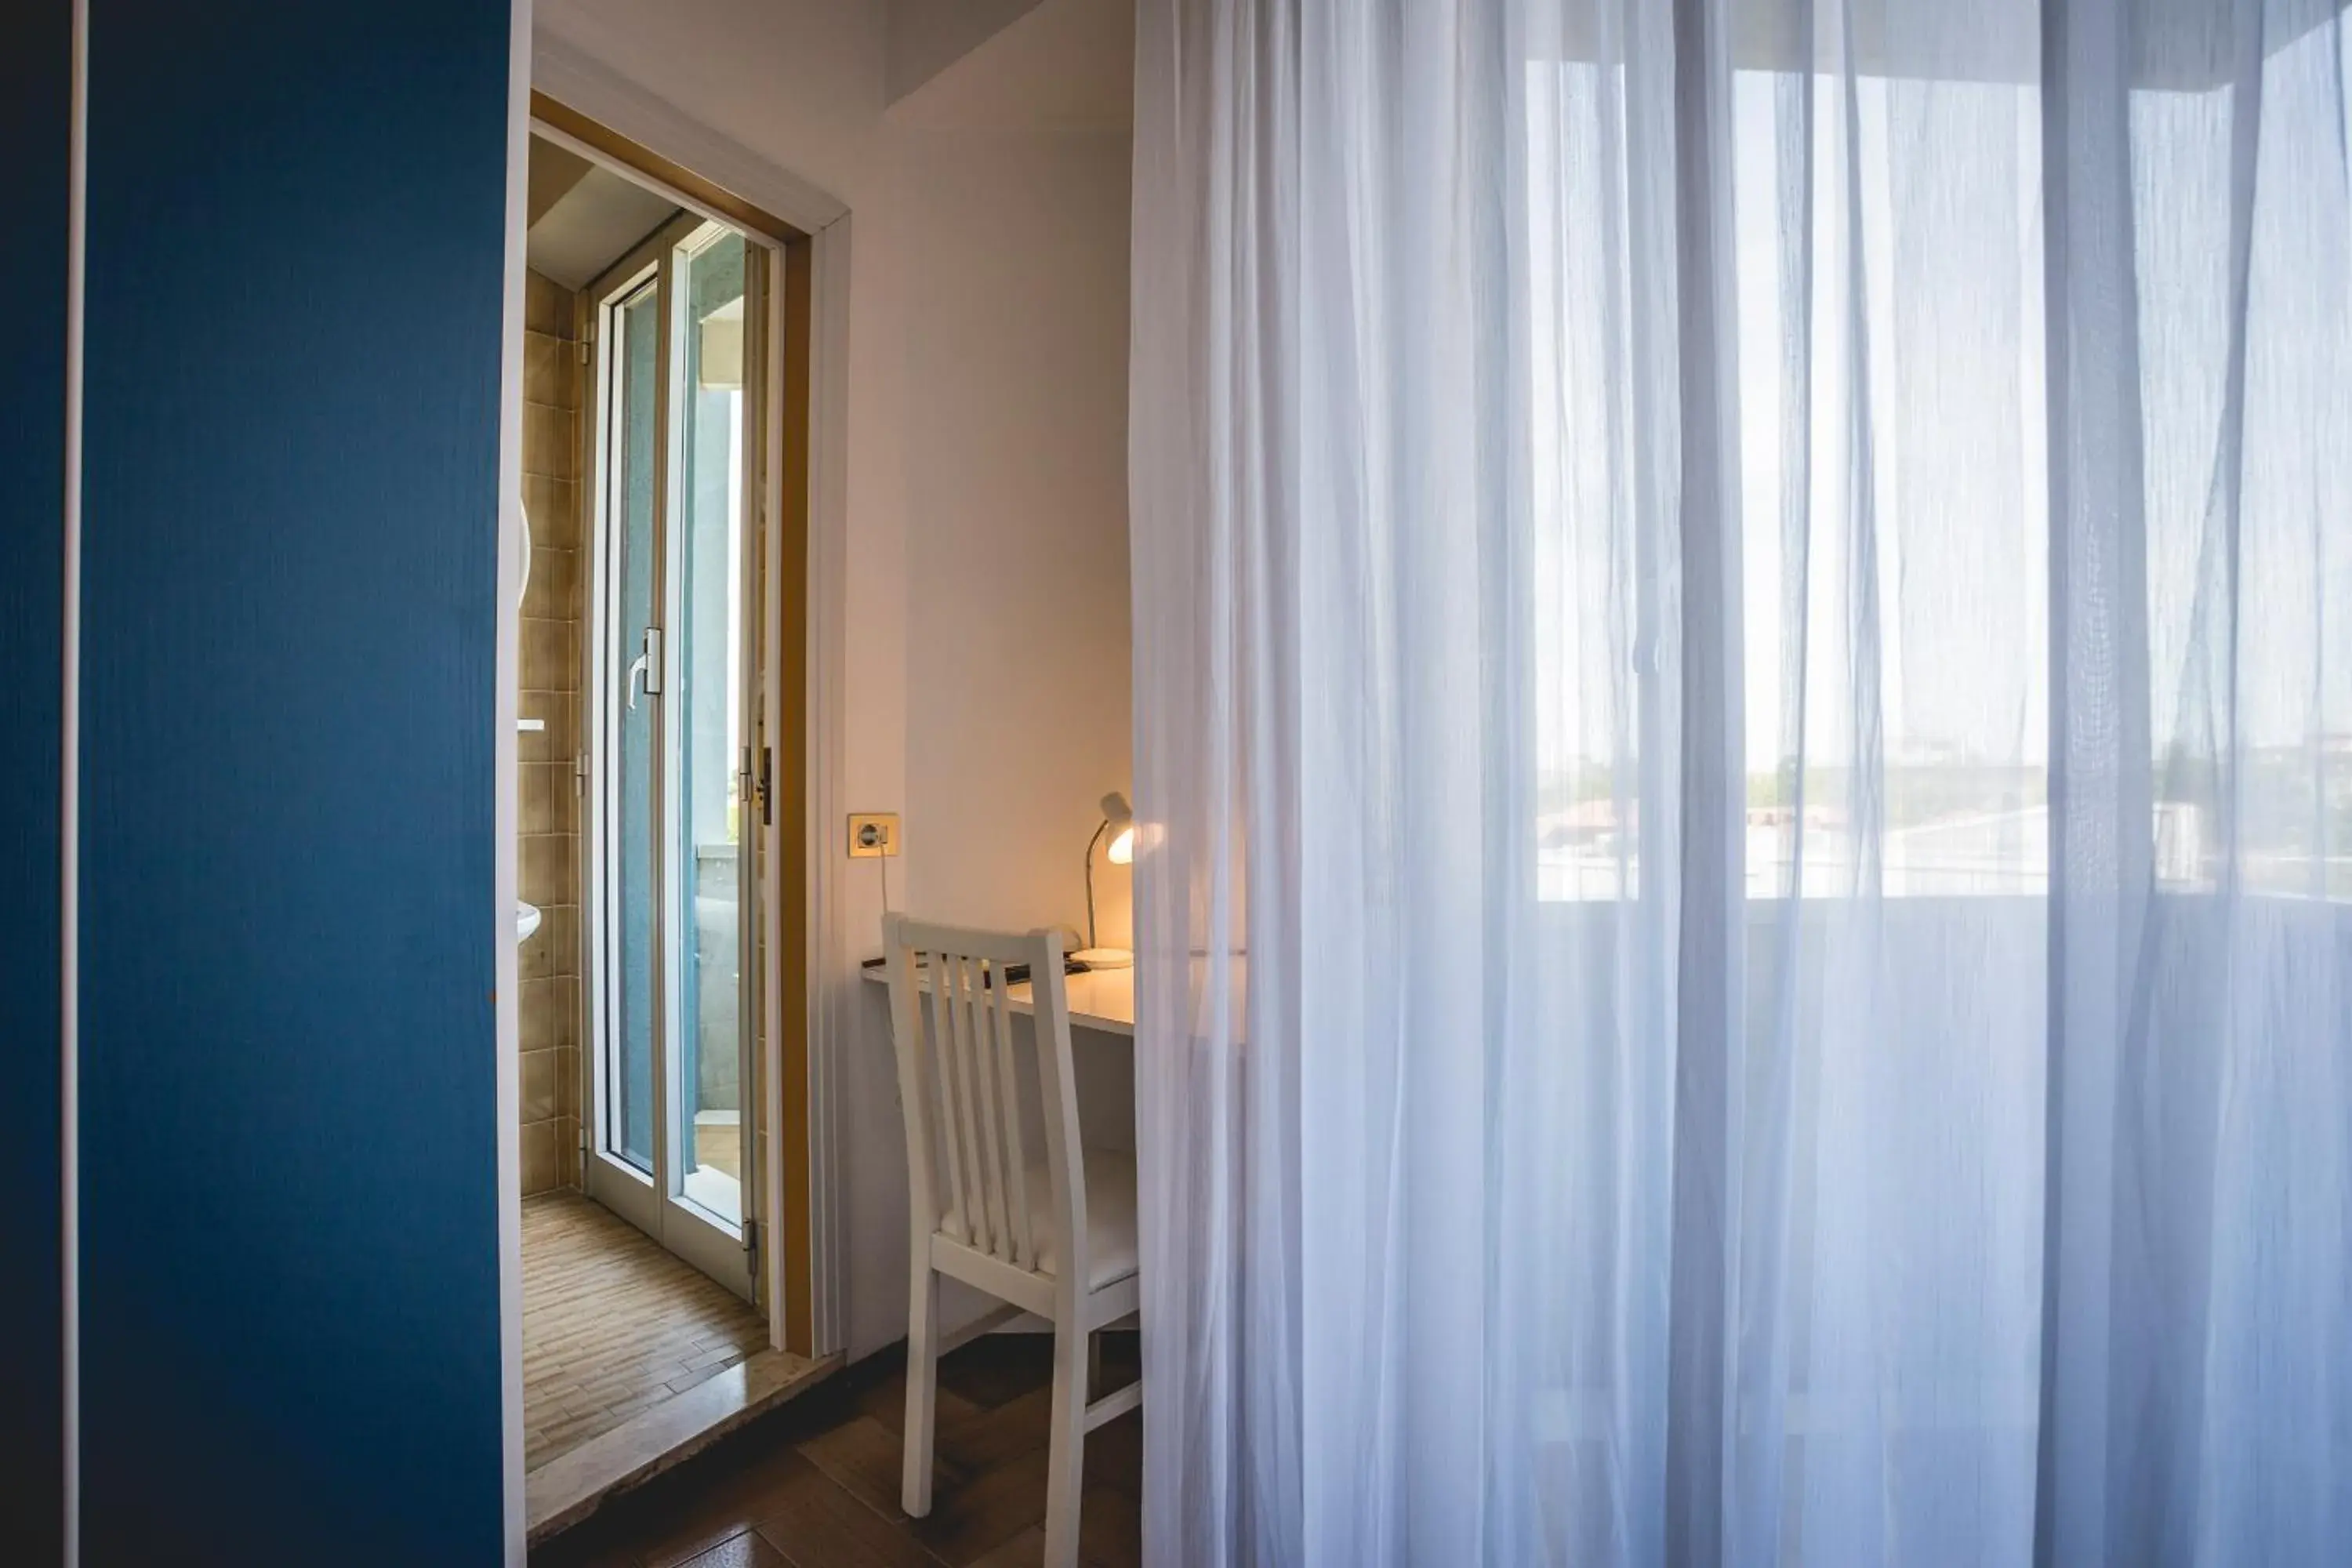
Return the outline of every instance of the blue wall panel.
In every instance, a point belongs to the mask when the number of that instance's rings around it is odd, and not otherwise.
[[[5,48],[0,48],[0,149],[8,157],[11,218],[0,259],[0,1449],[8,1471],[0,1483],[0,1563],[55,1563],[61,1536],[59,1005],[59,822],[64,440],[71,8],[66,0],[28,0],[10,9]]]
[[[497,489],[509,15],[483,0],[97,1],[91,7],[84,607],[81,1136],[85,1562],[480,1563],[499,1560],[502,1529],[493,955],[504,918],[493,910]]]

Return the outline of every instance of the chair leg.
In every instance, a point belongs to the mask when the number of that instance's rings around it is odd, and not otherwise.
[[[1050,1440],[1044,1559],[1045,1568],[1075,1568],[1077,1563],[1090,1336],[1082,1330],[1074,1315],[1055,1326],[1055,1369],[1050,1417]]]
[[[911,1284],[907,1351],[904,1468],[901,1507],[909,1517],[922,1518],[931,1510],[937,1367],[938,1275],[924,1259],[917,1261]]]

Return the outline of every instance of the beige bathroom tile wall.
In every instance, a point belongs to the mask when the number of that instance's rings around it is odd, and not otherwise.
[[[533,537],[530,579],[523,599],[520,655],[520,713],[546,722],[546,731],[520,736],[518,887],[521,897],[542,910],[542,926],[521,950],[520,1020],[522,1191],[525,1194],[579,1184],[580,980],[579,800],[574,783],[581,658],[579,639],[583,601],[576,435],[582,378],[575,339],[575,298],[535,271],[527,275],[524,355],[523,498]]]

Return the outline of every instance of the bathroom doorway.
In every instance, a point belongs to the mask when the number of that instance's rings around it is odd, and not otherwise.
[[[533,1540],[830,1371],[839,1357],[813,1358],[806,1024],[805,584],[813,240],[801,232],[544,97],[533,94],[526,217],[523,468],[532,565],[521,613],[519,892],[533,919],[522,944],[522,1400],[526,1505]]]

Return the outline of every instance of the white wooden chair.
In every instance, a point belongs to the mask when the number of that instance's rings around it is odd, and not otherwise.
[[[911,1258],[902,1507],[909,1516],[927,1516],[931,1505],[937,1357],[1024,1310],[1054,1323],[1055,1352],[1045,1558],[1048,1568],[1076,1563],[1084,1439],[1089,1430],[1140,1405],[1141,1380],[1088,1403],[1091,1337],[1105,1325],[1137,1310],[1139,1300],[1135,1169],[1131,1156],[1083,1151],[1076,1103],[1061,933],[1045,930],[1017,937],[931,925],[887,913],[883,929],[909,1170]],[[1026,964],[1032,990],[1043,1127],[1028,1127],[1013,1045],[1006,966]],[[938,1325],[939,1278],[944,1273],[994,1296],[1005,1305],[944,1342]]]

